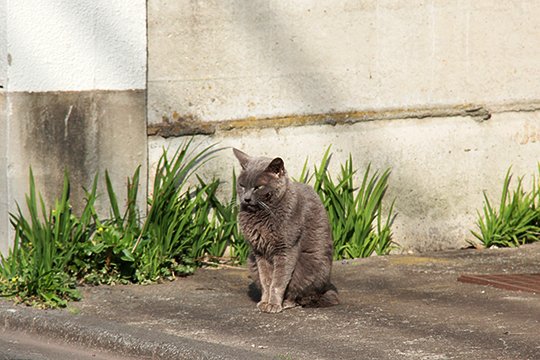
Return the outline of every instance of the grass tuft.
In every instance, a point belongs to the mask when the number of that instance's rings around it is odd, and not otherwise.
[[[10,217],[15,230],[14,245],[6,256],[0,256],[0,295],[13,298],[19,302],[45,307],[63,307],[71,300],[77,300],[80,296],[76,284],[148,283],[193,273],[195,267],[203,263],[218,261],[230,247],[234,262],[244,262],[247,255],[246,245],[240,234],[236,223],[237,209],[234,194],[231,202],[226,205],[220,202],[216,194],[220,182],[216,179],[206,182],[196,174],[197,170],[213,157],[218,150],[214,145],[198,150],[190,139],[171,155],[164,149],[156,170],[152,195],[148,199],[149,210],[145,219],[141,218],[141,212],[137,205],[140,171],[140,166],[127,181],[127,203],[121,207],[108,172],[105,172],[105,184],[110,207],[109,217],[105,219],[99,217],[94,207],[97,194],[98,176],[94,178],[91,189],[86,192],[85,206],[80,216],[74,215],[70,202],[70,190],[69,177],[65,174],[62,195],[55,202],[55,207],[48,211],[42,197],[37,193],[33,174],[30,170],[30,188],[26,198],[27,212],[19,210]],[[191,185],[189,180],[196,176],[195,185]]]
[[[511,187],[512,177],[511,168],[508,168],[503,185],[498,210],[492,203],[484,191],[484,203],[482,213],[478,212],[477,231],[471,231],[474,236],[481,241],[484,246],[489,248],[493,246],[504,247],[514,247],[540,240],[540,163],[538,166],[538,178],[533,177],[532,187],[529,191],[525,191],[522,177],[518,178],[516,187],[512,192]]]
[[[88,232],[88,206],[79,219],[72,214],[69,198],[69,182],[67,172],[64,176],[64,183],[60,200],[56,200],[55,207],[47,212],[42,196],[36,192],[34,176],[30,168],[30,181],[29,192],[25,199],[29,216],[25,217],[19,206],[17,213],[11,215],[11,223],[15,230],[15,237],[13,246],[10,250],[7,257],[1,256],[0,277],[0,292],[3,296],[14,297],[17,302],[46,307],[52,307],[65,306],[69,300],[76,300],[81,297],[75,286],[75,280],[66,271],[67,266],[71,260],[77,244]],[[93,192],[90,201],[95,200],[95,192]]]
[[[388,211],[384,216],[383,205],[383,200],[387,190],[390,170],[386,170],[382,173],[376,172],[372,173],[370,164],[362,175],[360,185],[356,184],[357,171],[353,166],[353,160],[351,155],[341,167],[340,174],[335,182],[328,171],[328,166],[331,159],[331,148],[328,146],[319,166],[315,166],[311,176],[306,162],[298,179],[299,182],[309,183],[313,182],[314,189],[320,196],[327,211],[332,228],[334,243],[334,259],[342,259],[367,257],[375,253],[379,255],[387,254],[393,247],[391,227],[396,216],[393,201]]]

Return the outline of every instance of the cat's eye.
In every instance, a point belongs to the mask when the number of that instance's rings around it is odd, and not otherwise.
[[[255,186],[253,189],[254,191],[264,188],[264,185],[258,185],[260,186]]]

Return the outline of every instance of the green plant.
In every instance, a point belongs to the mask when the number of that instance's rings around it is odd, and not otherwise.
[[[32,304],[39,304],[46,307],[66,306],[68,300],[76,300],[81,296],[75,287],[75,279],[67,270],[78,243],[86,237],[90,230],[91,210],[95,197],[96,181],[95,181],[86,206],[80,218],[75,217],[72,213],[69,198],[69,183],[67,172],[64,176],[64,183],[61,198],[57,200],[55,206],[51,211],[47,212],[41,195],[36,195],[35,183],[33,174],[30,169],[30,186],[26,201],[29,219],[25,218],[20,208],[16,214],[12,214],[11,222],[15,229],[15,237],[13,246],[6,257],[1,256],[0,277],[0,291],[3,295],[16,297],[17,301]]]
[[[137,281],[153,280],[157,277],[172,276],[193,271],[193,266],[199,263],[222,259],[227,248],[231,249],[231,256],[234,261],[242,263],[247,256],[247,245],[240,234],[236,221],[238,211],[235,192],[235,177],[233,172],[233,189],[231,201],[225,205],[218,199],[217,192],[220,183],[219,179],[214,179],[207,183],[201,177],[196,176],[197,182],[194,186],[188,182],[199,167],[211,159],[213,154],[222,149],[215,149],[213,144],[194,154],[188,152],[192,142],[188,140],[169,160],[166,150],[158,163],[155,177],[153,194],[149,201],[150,209],[138,240],[133,248],[133,256],[139,263]],[[136,253],[139,246],[143,246],[146,250]]]
[[[195,186],[190,186],[189,179],[201,166],[211,159],[213,154],[220,150],[211,145],[197,152],[190,151],[192,140],[183,144],[169,159],[166,149],[160,159],[155,173],[153,191],[149,201],[149,207],[148,215],[142,227],[142,231],[131,250],[137,268],[135,277],[138,282],[154,281],[162,277],[168,277],[193,272],[193,261],[203,253],[208,241],[207,227],[210,205],[208,198],[208,193],[213,193],[218,184],[217,179],[207,185],[201,181]]]
[[[194,222],[194,230],[198,232],[191,251],[191,257],[198,260],[203,260],[206,256],[210,259],[217,259],[223,256],[225,250],[228,244],[227,234],[225,234],[226,229],[221,225],[223,221],[221,216],[223,211],[223,206],[217,197],[216,192],[220,183],[214,179],[210,184],[206,184],[199,176],[199,189],[204,189],[205,197],[197,209],[193,216]],[[197,230],[205,229],[201,232]]]
[[[471,231],[473,235],[481,241],[485,247],[497,246],[504,247],[512,247],[539,240],[540,238],[540,164],[538,166],[539,178],[533,177],[533,183],[530,191],[525,190],[523,184],[523,178],[518,178],[517,185],[514,191],[510,190],[512,176],[510,167],[507,171],[503,185],[498,211],[491,203],[486,193],[484,191],[484,198],[483,213],[478,212],[477,226],[480,232]]]
[[[229,255],[233,262],[241,264],[245,263],[249,252],[249,247],[239,229],[237,220],[239,209],[237,204],[236,185],[236,175],[233,170],[232,179],[231,199],[225,206],[216,196],[212,196],[212,205],[215,210],[213,214],[212,223],[217,225],[216,228],[215,242],[219,247],[216,253],[210,251],[210,254],[221,257],[228,246],[229,251]]]
[[[37,198],[33,175],[30,171],[30,191],[27,197],[28,215],[19,210],[11,219],[16,232],[14,245],[6,257],[0,257],[0,295],[15,297],[18,301],[45,306],[65,306],[68,300],[78,299],[79,294],[75,287],[77,282],[95,284],[125,282],[145,283],[191,273],[201,257],[208,256],[222,256],[228,242],[236,231],[230,220],[235,211],[233,207],[222,205],[215,194],[220,181],[214,180],[206,184],[199,176],[197,185],[190,185],[188,181],[200,166],[210,159],[216,150],[213,145],[198,152],[191,149],[192,141],[187,141],[169,158],[166,150],[161,157],[155,175],[153,192],[148,201],[150,207],[146,219],[141,223],[137,201],[140,172],[138,167],[132,178],[128,178],[126,207],[122,212],[108,172],[104,175],[110,207],[110,216],[106,219],[100,218],[95,209],[98,178],[96,174],[91,190],[86,192],[85,207],[79,217],[72,213],[69,198],[69,180],[66,173],[62,195],[52,210],[48,211],[41,197]]]
[[[328,171],[328,166],[331,158],[330,147],[328,147],[319,166],[315,166],[313,174],[309,174],[306,161],[298,181],[306,183],[314,181],[314,188],[321,198],[327,211],[332,228],[334,243],[334,259],[366,257],[375,252],[380,255],[388,253],[393,245],[391,227],[396,216],[393,211],[394,202],[390,206],[387,215],[383,217],[383,199],[387,189],[390,170],[386,170],[381,175],[377,172],[370,174],[370,165],[366,168],[359,188],[355,184],[355,177],[357,170],[353,168],[352,155],[341,167],[341,171],[337,181],[334,181]]]
[[[111,178],[106,170],[105,175],[106,186],[110,207],[110,219],[100,220],[94,209],[92,212],[95,231],[84,241],[80,243],[74,260],[74,272],[79,281],[97,285],[102,284],[125,283],[133,281],[134,271],[134,260],[130,251],[135,241],[141,233],[139,210],[137,206],[137,200],[140,172],[140,167],[138,167],[132,177],[127,179],[127,200],[124,213],[120,211],[116,194],[113,188]]]

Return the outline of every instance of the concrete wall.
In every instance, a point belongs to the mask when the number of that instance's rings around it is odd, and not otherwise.
[[[8,215],[9,203],[7,179],[7,119],[6,96],[5,92],[7,75],[7,45],[6,36],[7,14],[6,10],[7,0],[0,0],[0,252],[5,252],[7,249],[9,233],[9,219]]]
[[[292,174],[297,174],[306,157],[318,162],[326,146],[333,144],[335,167],[351,152],[361,172],[370,161],[375,169],[392,168],[389,200],[396,197],[396,208],[399,214],[395,227],[395,239],[405,251],[453,248],[467,244],[484,189],[497,198],[507,168],[512,165],[516,174],[533,174],[540,157],[540,49],[537,45],[540,34],[537,20],[540,15],[540,3],[536,1],[413,1],[337,0],[326,2],[234,1],[182,1],[148,0],[148,108],[150,165],[154,164],[163,146],[176,146],[184,135],[197,134],[202,143],[216,142],[241,148],[248,153],[284,157]],[[236,164],[229,150],[206,171],[227,178]]]
[[[0,252],[6,252],[8,245],[8,239],[10,235],[9,230],[9,201],[8,190],[7,167],[7,130],[6,107],[5,93],[3,89],[0,89],[0,195]]]
[[[250,117],[271,117],[283,115],[389,108],[404,108],[475,103],[479,104],[529,100],[536,100],[540,91],[540,74],[537,70],[540,50],[536,45],[540,31],[536,19],[540,12],[540,4],[536,1],[418,1],[335,0],[328,2],[304,1],[299,2],[258,0],[246,2],[238,0],[216,1],[181,1],[149,0],[149,122],[154,123],[175,111],[181,115],[211,121]]]
[[[9,0],[7,16],[8,28],[8,47],[11,60],[9,71],[9,91],[59,91],[145,89],[146,58],[146,21],[145,0],[96,1],[42,0],[21,1]]]
[[[83,202],[84,194],[82,187],[89,187],[96,173],[100,172],[103,186],[103,170],[108,169],[119,194],[124,198],[126,179],[139,165],[143,165],[142,174],[146,173],[146,91],[146,4],[144,0],[97,1],[43,0],[24,1],[8,0],[1,3],[7,11],[1,11],[0,41],[6,46],[0,57],[7,58],[5,89],[0,105],[6,103],[0,112],[0,191],[3,195],[0,205],[0,251],[5,251],[13,237],[6,228],[7,211],[14,211],[17,202],[24,206],[24,196],[28,188],[28,168],[32,166],[38,186],[47,201],[52,201],[61,190],[64,169],[69,170],[72,186],[72,195],[76,208]],[[141,187],[141,206],[145,204],[146,180],[143,175]],[[99,206],[105,208],[106,195],[101,187],[102,195]]]
[[[511,164],[516,174],[533,174],[540,155],[540,48],[536,45],[540,36],[540,3],[536,1],[404,1],[348,0],[287,2],[270,0],[177,0],[97,0],[34,0],[30,1],[0,0],[0,109],[0,251],[5,251],[13,236],[8,231],[8,213],[25,200],[28,166],[32,166],[45,197],[50,201],[60,189],[63,168],[70,169],[75,200],[81,203],[81,185],[88,186],[96,172],[109,169],[119,190],[140,163],[145,174],[148,145],[149,168],[154,167],[164,145],[175,147],[189,135],[196,135],[198,142],[240,147],[248,153],[284,157],[291,174],[298,174],[306,157],[317,163],[327,145],[334,145],[333,170],[352,152],[360,172],[371,162],[375,169],[393,168],[388,199],[396,198],[395,239],[405,251],[453,248],[466,244],[485,190],[497,197],[505,171]],[[228,180],[236,162],[229,150],[205,170]],[[146,53],[148,49],[148,72],[146,76]]]
[[[7,71],[7,31],[6,33],[7,25],[7,0],[0,0],[0,85],[0,89],[4,89],[6,85]]]

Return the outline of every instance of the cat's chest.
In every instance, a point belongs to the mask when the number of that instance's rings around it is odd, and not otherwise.
[[[247,241],[249,242],[254,251],[264,253],[273,252],[276,248],[280,248],[286,240],[283,233],[283,228],[282,224],[277,224],[265,218],[259,218],[250,214],[241,214],[239,219],[241,228]]]

